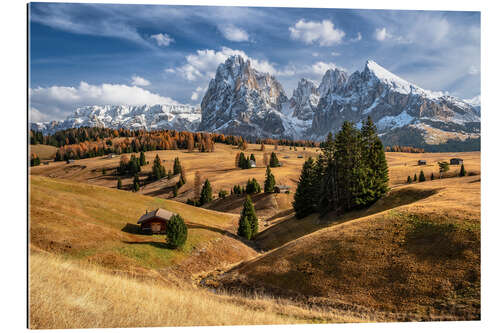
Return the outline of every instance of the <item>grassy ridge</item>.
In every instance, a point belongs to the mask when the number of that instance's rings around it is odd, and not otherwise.
[[[262,288],[276,295],[300,297],[321,304],[328,304],[334,308],[354,307],[364,311],[379,311],[378,320],[468,320],[480,318],[480,188],[479,176],[440,180],[407,186],[396,190],[378,203],[389,210],[377,211],[376,206],[368,209],[363,217],[353,217],[341,223],[335,220],[318,226],[310,219],[298,220],[305,224],[299,229],[316,231],[288,243],[264,255],[236,267],[222,276],[215,276],[208,284],[221,289]],[[410,190],[415,193],[422,192],[420,199],[410,204],[400,196]],[[269,237],[263,237],[271,228],[261,235],[261,241],[271,247],[280,244]],[[280,223],[287,234],[294,233],[293,225],[298,225],[297,221],[291,220],[291,226],[286,227],[287,221]],[[407,204],[391,206],[388,200],[400,201]],[[430,191],[434,191],[433,195],[426,195]],[[276,232],[281,232],[277,225]]]
[[[145,269],[158,269],[185,261],[191,255],[202,249],[205,255],[211,255],[210,250],[234,249],[221,254],[216,257],[222,261],[238,261],[253,254],[253,251],[242,243],[226,235],[227,231],[235,226],[235,216],[228,214],[209,211],[172,201],[138,195],[130,192],[110,189],[102,187],[36,176],[30,176],[30,244],[45,251],[59,253],[66,257],[90,261],[110,268],[135,272]],[[187,222],[189,229],[188,242],[179,250],[170,250],[165,247],[165,236],[159,235],[150,236],[138,234],[137,219],[148,209],[150,210],[161,207],[182,215]]]

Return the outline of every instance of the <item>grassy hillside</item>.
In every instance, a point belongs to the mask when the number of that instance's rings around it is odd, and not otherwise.
[[[338,311],[334,312],[301,308],[289,301],[258,296],[246,297],[213,294],[205,290],[184,285],[172,287],[158,281],[143,282],[129,277],[112,274],[98,267],[80,262],[69,261],[53,255],[36,253],[31,256],[29,285],[30,289],[29,306],[30,329],[77,328],[183,326],[214,325],[244,325],[283,324],[333,322],[359,322],[370,320],[346,311]]]
[[[67,257],[96,263],[117,270],[138,274],[150,274],[149,268],[165,273],[165,269],[173,265],[180,266],[174,271],[178,274],[196,272],[239,261],[254,255],[255,251],[235,238],[231,231],[236,228],[236,216],[202,209],[180,203],[97,186],[36,176],[30,176],[30,243],[32,247]],[[165,235],[142,235],[138,233],[137,219],[145,212],[159,207],[178,213],[185,219],[189,229],[187,243],[179,250],[170,250],[165,247]]]
[[[306,236],[293,240],[274,250],[238,266],[223,275],[208,277],[206,284],[223,289],[238,290],[242,288],[264,290],[275,295],[302,298],[305,302],[330,306],[334,308],[346,308],[357,309],[361,312],[377,312],[378,320],[433,320],[480,319],[480,178],[474,177],[446,179],[406,186],[406,191],[399,190],[377,203],[391,209],[390,201],[398,201],[401,196],[421,192],[420,198],[415,194],[415,203],[408,203],[406,198],[402,199],[404,206],[394,204],[392,209],[377,212],[376,206],[358,214],[366,216],[340,221],[326,221],[323,228],[314,225],[316,217],[282,222],[281,230],[276,227],[277,238],[286,233],[299,235],[306,230],[321,229]],[[280,244],[264,235],[272,232],[271,227],[259,236],[260,240],[270,248]]]
[[[53,146],[47,145],[38,144],[36,145],[30,145],[30,153],[38,155],[41,160],[53,160],[56,154],[57,149],[58,148]]]

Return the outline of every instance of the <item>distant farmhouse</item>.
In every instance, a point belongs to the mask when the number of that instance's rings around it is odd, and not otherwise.
[[[274,192],[277,193],[289,193],[291,188],[290,186],[284,185],[276,185],[274,188]]]
[[[450,164],[453,165],[462,165],[463,163],[463,159],[459,158],[454,158],[450,159]]]
[[[426,165],[426,160],[418,160],[418,165]]]
[[[146,211],[146,213],[140,217],[136,224],[141,224],[140,228],[143,233],[166,233],[166,226],[171,217],[175,214],[162,208],[159,208],[150,212]]]

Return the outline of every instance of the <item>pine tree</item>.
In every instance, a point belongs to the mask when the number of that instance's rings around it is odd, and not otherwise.
[[[430,179],[431,181],[434,180],[434,175],[432,172],[431,175]]]
[[[408,176],[407,179],[407,183],[410,184],[412,183],[412,180],[410,176]]]
[[[122,188],[122,184],[121,177],[118,177],[117,182],[117,189],[121,189]]]
[[[178,193],[178,184],[176,183],[173,188],[173,196],[174,198],[177,197]]]
[[[297,218],[302,218],[316,211],[317,200],[316,199],[316,191],[317,187],[315,170],[314,169],[314,162],[312,158],[309,158],[303,165],[296,192],[294,196],[294,200],[293,205]]]
[[[140,182],[139,178],[137,174],[134,175],[133,184],[133,191],[135,192],[139,191],[140,187]]]
[[[176,175],[181,173],[181,165],[180,161],[178,157],[175,157],[174,162],[173,171],[173,175]]]
[[[146,159],[145,155],[143,151],[141,151],[139,161],[140,166],[142,166],[146,165]]]
[[[242,169],[247,169],[248,162],[247,161],[243,152],[242,151],[239,155],[239,158],[238,167]]]
[[[464,166],[464,164],[461,164],[460,172],[459,173],[459,177],[463,177],[466,176],[466,172]]]
[[[249,222],[247,217],[246,216],[242,218],[241,217],[239,221],[238,232],[237,230],[238,235],[246,239],[251,239],[252,235],[252,230]]]
[[[413,182],[416,182],[417,180],[417,175],[415,174],[414,173]]]
[[[183,219],[180,215],[173,215],[168,222],[166,226],[166,236],[167,246],[171,249],[176,249],[184,245],[187,239],[188,230],[186,225]]]
[[[166,176],[166,173],[165,168],[161,163],[161,161],[158,154],[157,154],[154,160],[152,170],[152,178],[156,180],[158,180]]]
[[[273,151],[271,154],[269,165],[271,167],[279,167],[280,165],[279,161],[276,154]]]
[[[250,157],[250,160],[254,161],[255,163],[256,161],[254,154],[252,153]]]
[[[254,194],[259,193],[261,192],[261,188],[260,185],[255,178],[250,179],[247,181],[246,192],[248,194]]]
[[[267,193],[273,193],[274,191],[275,184],[276,184],[274,175],[273,175],[269,166],[267,166],[266,171],[266,176],[264,186],[264,192]]]
[[[378,138],[376,127],[369,116],[363,123],[361,130],[361,139],[363,163],[366,171],[366,177],[363,181],[365,182],[364,186],[363,200],[366,205],[370,204],[382,197],[388,190],[388,185],[389,179],[387,162],[385,156],[385,149],[379,137]]]
[[[421,170],[419,176],[419,182],[423,182],[426,181],[426,180],[423,170]]]
[[[255,237],[258,231],[258,218],[257,218],[253,204],[249,195],[247,195],[243,205],[243,207],[242,211],[240,215],[240,224],[244,224],[244,219],[246,218],[250,226],[251,231],[251,235],[249,239]]]
[[[211,185],[208,179],[207,179],[204,184],[202,190],[201,188],[201,192],[199,200],[199,204],[200,206],[212,201],[212,190]]]

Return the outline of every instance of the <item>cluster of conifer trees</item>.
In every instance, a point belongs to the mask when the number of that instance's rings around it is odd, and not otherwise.
[[[363,207],[372,204],[388,191],[388,170],[384,147],[377,134],[376,127],[369,117],[364,121],[360,130],[355,127],[353,123],[346,121],[334,138],[330,132],[325,142],[321,144],[322,153],[315,162],[311,157],[304,163],[295,196],[293,205],[297,217],[301,218],[315,212],[323,214],[331,211],[340,213]]]
[[[245,157],[244,153],[242,152],[240,152],[236,154],[235,161],[235,166],[242,169],[247,169],[251,168],[251,162],[252,160],[255,164],[256,162],[256,160],[254,154],[252,154],[249,156]]]

